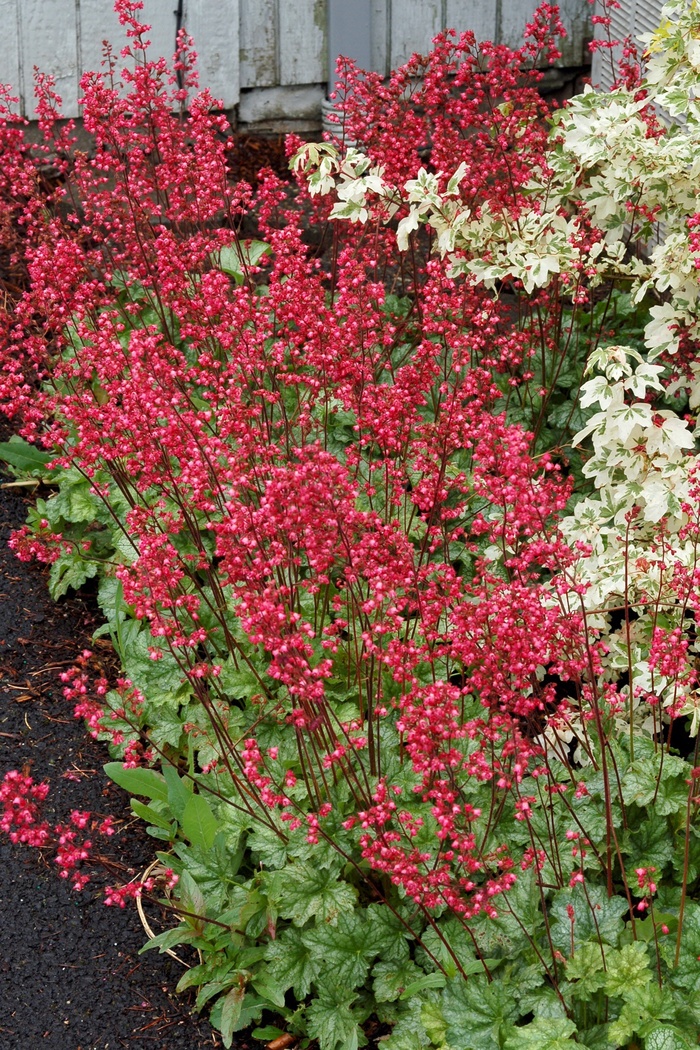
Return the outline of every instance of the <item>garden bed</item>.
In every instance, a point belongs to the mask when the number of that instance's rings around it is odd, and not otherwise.
[[[45,1047],[49,1050],[116,1050],[121,1047],[160,1050],[188,1050],[222,1045],[208,1024],[190,1014],[188,998],[172,993],[183,967],[163,954],[138,955],[146,937],[135,909],[105,908],[101,902],[103,886],[115,878],[136,876],[152,861],[152,844],[131,813],[126,795],[103,775],[106,750],[88,736],[63,697],[59,675],[90,642],[100,617],[93,601],[76,595],[56,603],[48,595],[46,573],[41,566],[19,562],[7,546],[8,533],[23,524],[31,498],[24,489],[1,487],[0,494],[0,779],[9,768],[25,768],[37,779],[51,781],[51,817],[64,820],[72,809],[90,810],[115,819],[117,834],[103,847],[109,864],[80,895],[59,879],[51,861],[0,838],[0,908],[4,917],[0,933],[0,1045],[5,1050]],[[235,1045],[243,1050],[250,1045],[242,1038]],[[2,483],[13,480],[3,473]]]
[[[30,151],[10,107],[4,110],[3,238],[24,285],[0,318],[1,394],[23,435],[0,448],[16,479],[51,486],[9,541],[21,558],[45,561],[54,599],[87,585],[104,617],[89,648],[59,674],[63,695],[114,759],[104,767],[146,823],[159,863],[139,876],[127,850],[108,861],[124,827],[98,806],[58,813],[39,762],[4,774],[0,828],[57,861],[59,873],[85,896],[102,850],[108,858],[107,902],[122,905],[155,893],[177,912],[149,947],[199,954],[179,981],[230,1048],[244,1031],[259,1040],[353,1050],[385,1036],[385,1050],[630,1050],[687,1050],[697,1045],[700,936],[698,807],[700,696],[700,485],[696,423],[700,396],[700,205],[690,190],[700,145],[696,44],[700,11],[679,5],[651,45],[648,76],[627,60],[617,94],[586,92],[552,115],[537,92],[539,58],[556,59],[557,8],[541,3],[518,52],[445,33],[389,79],[347,68],[342,111],[355,149],[290,141],[296,193],[272,174],[233,186],[225,120],[205,93],[174,115],[193,83],[190,44],[182,37],[173,76],[150,61],[138,2],[118,0],[135,68],[123,70],[124,92],[99,73],[84,77],[84,122],[95,151],[73,153],[50,82],[39,77],[39,107],[56,174],[72,189],[45,185],[45,153]],[[14,669],[15,722],[49,664]],[[661,127],[650,99],[679,120]]]

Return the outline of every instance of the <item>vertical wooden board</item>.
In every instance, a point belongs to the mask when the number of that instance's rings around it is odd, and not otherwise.
[[[0,31],[2,35],[3,46],[0,50],[0,83],[9,87],[13,95],[18,96],[20,92],[19,40],[17,6],[16,0],[0,0]]]
[[[221,0],[215,18],[213,8],[204,0],[184,0],[182,25],[193,38],[199,58],[200,82],[202,86],[209,86],[216,97],[222,97],[226,106],[235,105],[238,100],[238,0]],[[117,71],[128,63],[118,54],[127,43],[126,33],[113,10],[113,0],[79,0],[79,66],[81,70],[101,70],[103,61],[105,40],[110,42],[117,57]],[[177,25],[177,0],[146,0],[139,19],[151,27],[145,37],[150,40],[149,57],[154,58],[164,57],[170,64],[175,50]]]
[[[391,0],[391,26],[390,61],[392,70],[405,63],[413,53],[418,52],[422,54],[429,52],[432,39],[442,29],[442,0]]]
[[[444,28],[457,30],[459,34],[466,31],[473,31],[478,42],[495,40],[497,29],[497,4],[491,0],[447,0],[445,24]]]
[[[19,6],[20,66],[20,91],[24,101],[25,113],[33,117],[35,105],[33,73],[35,65],[41,72],[50,73],[55,79],[56,91],[62,97],[64,115],[72,117],[77,116],[78,79],[76,8],[75,0],[20,0]]]
[[[148,36],[151,42],[150,57],[164,57],[171,62],[175,49],[177,24],[176,13],[178,5],[176,0],[144,0],[144,8],[140,15],[142,21],[152,26]]]
[[[125,43],[124,30],[120,27],[117,16],[114,12],[112,0],[80,0],[78,11],[78,59],[79,73],[101,71],[103,67],[105,41],[109,41],[113,46],[118,58],[120,49]],[[118,68],[123,64],[119,59]]]
[[[279,16],[277,0],[240,0],[240,87],[245,88],[274,86],[280,83],[278,54],[279,40]]]
[[[121,49],[127,45],[126,28],[121,26],[113,8],[113,0],[79,0],[79,64],[81,71],[99,71],[102,67],[105,40],[110,42],[117,57],[117,71],[127,63],[120,56]],[[175,49],[176,23],[174,0],[145,0],[143,11],[137,13],[141,22],[151,27],[145,37],[152,43],[148,53],[151,58],[164,57],[170,62]]]
[[[280,85],[309,84],[323,82],[328,78],[327,36],[326,27],[326,0],[279,0],[279,21]]]
[[[220,0],[215,6],[208,0],[185,0],[183,26],[193,38],[198,58],[200,85],[210,89],[214,98],[222,100],[225,109],[232,107],[239,102],[239,53],[240,49],[239,26],[239,0]]]
[[[496,41],[514,49],[520,48],[524,41],[524,33],[526,24],[531,22],[536,5],[532,0],[502,0],[498,6],[500,14],[499,23],[496,28]]]
[[[562,55],[559,65],[572,65],[586,64],[591,60],[586,45],[591,36],[590,5],[584,0],[559,0],[560,16],[568,34],[558,42]],[[525,25],[531,21],[535,7],[533,0],[502,0],[499,5],[500,15],[498,30],[498,41],[512,48],[518,48],[523,44]]]
[[[590,4],[584,0],[559,0],[560,16],[568,35],[558,43],[563,56],[559,64],[572,66],[589,64],[591,60],[591,54],[588,45],[593,35],[593,27],[591,21],[591,17],[594,11]]]
[[[372,0],[371,11],[371,39],[372,59],[371,66],[372,70],[386,76],[391,72],[389,59],[390,45],[390,19],[391,5],[390,0]]]

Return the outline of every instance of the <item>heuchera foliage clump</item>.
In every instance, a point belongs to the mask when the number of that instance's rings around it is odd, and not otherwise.
[[[265,172],[255,190],[227,178],[231,140],[215,99],[197,90],[194,54],[184,33],[172,67],[150,58],[139,2],[115,3],[129,45],[82,81],[84,126],[94,141],[89,153],[76,151],[49,79],[38,78],[39,148],[28,145],[8,92],[1,112],[0,237],[25,285],[0,313],[2,406],[41,453],[19,440],[5,446],[5,459],[59,485],[12,541],[18,555],[50,562],[54,595],[98,577],[100,603],[124,672],[115,686],[90,680],[89,655],[64,680],[79,717],[116,749],[109,773],[135,796],[132,808],[164,843],[184,921],[155,944],[191,943],[204,954],[179,987],[197,986],[225,1040],[269,1010],[328,1050],[357,1048],[370,1014],[393,1027],[387,1049],[508,1050],[525,1047],[690,1046],[700,1018],[688,1001],[700,950],[698,882],[695,640],[698,524],[694,454],[696,266],[677,281],[678,228],[693,261],[698,210],[676,188],[688,166],[658,174],[668,139],[697,131],[694,110],[684,131],[661,124],[627,47],[625,81],[605,102],[592,91],[552,118],[537,89],[539,65],[557,57],[558,8],[540,4],[519,51],[446,32],[387,81],[345,66],[342,133],[355,145],[289,143],[296,188]],[[8,783],[38,837],[40,786]],[[666,222],[666,271],[647,259],[651,224]],[[673,751],[685,715],[692,734],[684,758]]]

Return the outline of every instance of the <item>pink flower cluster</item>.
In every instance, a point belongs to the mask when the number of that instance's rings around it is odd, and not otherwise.
[[[91,857],[92,841],[79,834],[92,824],[98,833],[106,835],[113,834],[111,817],[97,823],[89,812],[75,810],[70,813],[70,824],[50,826],[48,822],[40,820],[40,805],[48,796],[50,786],[46,782],[35,784],[32,777],[12,769],[4,777],[0,786],[0,802],[2,806],[2,815],[0,819],[0,831],[5,832],[13,843],[19,843],[39,848],[53,848],[60,877],[70,880],[74,890],[82,890],[89,881],[89,876],[79,869]]]
[[[99,857],[94,854],[92,840],[81,834],[89,828],[96,834],[108,838],[115,834],[114,819],[110,817],[100,819],[88,811],[71,810],[68,824],[51,825],[40,819],[40,807],[49,795],[49,785],[45,782],[37,784],[30,775],[11,769],[0,782],[0,830],[8,835],[11,842],[54,851],[54,859],[60,878],[68,880],[75,891],[82,891],[92,878],[84,869],[86,862],[99,863]],[[127,900],[145,892],[149,892],[158,884],[171,888],[176,885],[179,877],[167,868],[158,879],[151,878],[105,889],[105,904],[124,907]]]
[[[347,782],[356,810],[346,825],[369,864],[426,909],[448,906],[459,916],[492,915],[520,869],[544,863],[537,845],[512,858],[505,842],[485,846],[467,787],[475,781],[491,790],[494,814],[509,805],[522,826],[529,827],[536,797],[522,786],[527,774],[548,778],[547,791],[565,796],[566,786],[550,775],[541,736],[547,726],[566,728],[573,705],[599,714],[597,645],[579,612],[581,587],[567,581],[576,557],[555,528],[574,484],[560,453],[538,451],[537,440],[552,408],[545,378],[563,369],[562,332],[569,311],[591,302],[586,263],[528,297],[519,283],[505,281],[502,296],[471,279],[455,279],[433,251],[430,232],[412,235],[409,251],[397,258],[394,234],[403,209],[386,225],[329,222],[330,201],[264,174],[256,192],[228,180],[229,141],[219,105],[206,92],[196,95],[191,44],[181,37],[174,69],[149,59],[139,3],[118,0],[133,62],[119,77],[117,56],[108,51],[106,69],[83,77],[83,121],[95,148],[70,155],[70,129],[58,124],[58,99],[46,79],[38,83],[44,143],[38,152],[26,143],[7,99],[0,113],[0,197],[10,226],[21,225],[28,282],[11,309],[0,310],[0,405],[21,419],[24,434],[60,451],[59,463],[78,466],[121,530],[114,571],[127,606],[152,629],[154,669],[170,656],[210,729],[187,723],[194,742],[206,732],[222,752],[204,768],[225,768],[253,812],[281,810],[286,833],[301,828],[317,843],[332,823],[328,785]],[[402,185],[427,164],[442,185],[463,161],[458,205],[514,224],[533,203],[525,188],[534,170],[547,183],[550,147],[536,63],[557,53],[558,8],[545,2],[538,7],[522,49],[476,43],[473,34],[441,34],[429,56],[415,56],[388,80],[345,64],[344,127],[392,182]],[[133,766],[153,757],[138,731],[145,699],[126,677],[111,694],[81,666],[65,674],[64,689],[94,733],[108,732]],[[255,674],[254,719],[240,734],[228,731],[227,712],[243,702],[234,685],[225,691],[223,668]],[[284,730],[297,750],[294,763],[261,746],[260,721]],[[43,149],[65,159],[66,183],[38,192]],[[386,748],[397,752],[416,799],[401,798],[386,771]],[[86,849],[73,826],[62,830],[61,865],[72,872]],[[662,674],[677,667],[678,640],[658,636],[654,657]],[[576,235],[583,260],[602,235],[583,214]],[[252,217],[266,251],[254,266],[242,229]],[[48,555],[48,535],[15,541],[24,552]],[[313,235],[333,231],[332,251],[315,251]],[[109,897],[117,905],[140,890],[132,883]],[[301,806],[293,789],[303,777],[310,802]],[[562,700],[553,681],[571,686]],[[39,800],[27,788],[25,810]]]

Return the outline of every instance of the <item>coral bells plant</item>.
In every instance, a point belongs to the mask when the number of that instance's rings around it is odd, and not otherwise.
[[[650,41],[650,69],[604,97],[590,90],[553,115],[537,94],[538,64],[556,57],[557,7],[541,4],[518,51],[446,33],[385,84],[348,66],[342,94],[345,128],[356,145],[289,143],[294,188],[267,172],[255,189],[228,181],[229,138],[215,99],[197,91],[192,45],[182,34],[173,67],[151,60],[139,2],[118,2],[128,68],[108,49],[103,70],[83,77],[83,118],[94,148],[75,152],[49,80],[37,82],[43,146],[29,147],[7,97],[1,132],[7,147],[1,228],[27,280],[0,317],[3,404],[24,435],[3,447],[6,461],[58,485],[12,541],[18,554],[47,561],[55,596],[92,578],[123,673],[114,685],[91,677],[89,652],[63,677],[66,697],[117,759],[106,767],[162,847],[182,922],[152,942],[162,949],[190,943],[203,958],[181,978],[231,1046],[234,1032],[257,1022],[260,1039],[290,1032],[327,1050],[354,1050],[384,1023],[387,1050],[514,1050],[521,1047],[690,1047],[697,1038],[697,959],[700,949],[696,642],[698,491],[695,468],[697,227],[694,102],[681,115],[675,75],[692,84],[695,8],[669,6],[667,27]],[[12,790],[35,828],[42,786]],[[62,857],[79,848],[79,828],[63,830]],[[655,114],[655,101],[686,121],[666,127]],[[5,830],[24,835],[12,803]],[[40,178],[49,157],[62,181]],[[136,891],[114,889],[117,904]]]

